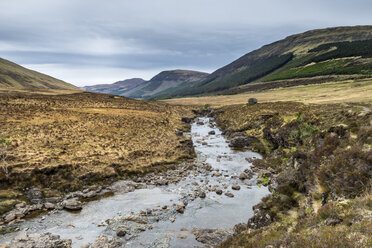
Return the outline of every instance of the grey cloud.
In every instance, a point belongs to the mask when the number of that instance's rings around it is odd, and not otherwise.
[[[190,0],[186,1],[162,0],[139,0],[135,1],[119,0],[104,1],[92,0],[75,1],[71,0],[1,0],[0,8],[0,56],[22,64],[62,64],[74,67],[87,67],[126,68],[146,72],[159,68],[208,68],[212,70],[224,65],[246,53],[263,45],[277,40],[289,35],[315,28],[344,25],[371,24],[372,18],[370,14],[372,2],[364,0],[349,1],[343,0],[339,1],[269,0],[254,1],[244,0]],[[86,83],[95,75],[86,75]],[[117,75],[118,79],[123,79],[126,75]]]

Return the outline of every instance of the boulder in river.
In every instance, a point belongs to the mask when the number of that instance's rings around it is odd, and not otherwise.
[[[204,198],[206,198],[206,193],[204,191],[200,191],[199,193],[199,197],[203,199]]]
[[[235,184],[233,186],[232,184],[232,189],[235,190],[240,190],[241,187],[239,185]]]
[[[228,197],[233,198],[234,196],[235,195],[230,192],[227,192],[224,194]]]
[[[185,204],[183,203],[179,203],[177,206],[176,211],[182,214],[184,213],[185,209]]]
[[[216,134],[214,130],[210,131],[207,133],[210,135],[215,135]]]
[[[116,232],[116,235],[120,237],[124,237],[127,233],[127,229],[123,228],[119,228]]]

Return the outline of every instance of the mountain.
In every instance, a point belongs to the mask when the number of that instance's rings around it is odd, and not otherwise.
[[[100,85],[88,86],[82,88],[87,91],[114,94],[129,97],[131,98],[146,99],[152,98],[159,94],[163,94],[168,90],[186,85],[206,79],[209,74],[202,72],[187,70],[171,70],[167,71],[163,71],[158,74],[148,81],[144,81],[143,79],[131,79],[118,82],[111,84],[104,84]]]
[[[335,74],[339,75],[362,74],[366,76],[372,75],[372,51],[371,47],[372,33],[372,26],[357,26],[353,27],[339,27],[313,30],[290,36],[282,40],[266,45],[243,56],[229,64],[217,70],[211,74],[204,80],[172,89],[157,95],[157,99],[197,95],[212,94],[243,85],[256,81],[267,81],[291,78],[295,78]]]
[[[86,91],[91,92],[95,92],[111,94],[126,96],[126,92],[128,92],[133,89],[145,83],[146,81],[140,78],[132,78],[134,79],[129,79],[116,82],[112,84],[102,84],[90,86],[86,86],[82,88]]]
[[[25,68],[19,65],[4,59],[0,58],[0,88],[15,89],[23,89],[27,88],[40,89],[45,89],[68,90],[80,90],[79,88],[73,85],[44,74]]]
[[[182,86],[186,86],[195,82],[198,82],[202,80],[206,79],[209,74],[207,73],[195,71],[187,70],[172,70],[166,71],[161,72],[155,76],[149,81],[144,85],[139,86],[138,88],[131,92],[128,96],[134,98],[142,98],[146,99],[149,98],[154,97],[159,94],[162,94],[168,90]]]

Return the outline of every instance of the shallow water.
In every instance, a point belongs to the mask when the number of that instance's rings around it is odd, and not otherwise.
[[[235,198],[230,198],[224,195],[218,195],[214,192],[206,192],[208,196],[204,199],[197,198],[188,203],[184,214],[178,214],[173,223],[169,221],[163,221],[153,224],[153,229],[140,233],[138,237],[127,242],[126,247],[156,247],[157,242],[166,240],[173,247],[193,247],[202,246],[189,231],[180,231],[181,228],[189,230],[196,228],[232,228],[236,223],[245,222],[253,215],[252,206],[258,203],[269,191],[264,187],[257,187],[254,179],[243,182],[238,179],[232,179],[231,176],[237,176],[252,165],[245,158],[261,157],[259,154],[248,151],[235,151],[231,149],[218,128],[210,126],[208,118],[199,118],[206,124],[202,125],[192,124],[191,133],[197,155],[197,160],[207,162],[214,168],[220,170],[222,177],[215,177],[210,174],[191,175],[185,180],[175,185],[163,186],[137,190],[129,193],[116,195],[87,203],[81,212],[75,213],[60,211],[53,214],[43,216],[28,220],[20,225],[20,231],[26,230],[30,233],[43,233],[48,232],[59,235],[64,239],[72,239],[74,248],[93,242],[102,233],[112,234],[105,226],[99,227],[98,225],[107,219],[154,207],[158,205],[169,205],[176,203],[192,190],[192,182],[199,182],[209,179],[209,184],[216,185],[229,184],[228,190],[234,194]],[[0,243],[7,242],[19,234],[19,231],[0,236]],[[241,190],[237,191],[231,190],[232,183],[241,185]],[[186,238],[182,239],[178,238],[176,234],[183,234]],[[214,130],[216,135],[208,135],[208,132]]]

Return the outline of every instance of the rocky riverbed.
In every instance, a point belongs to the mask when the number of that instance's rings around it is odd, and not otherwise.
[[[2,218],[4,223],[2,230],[4,234],[0,236],[0,243],[6,243],[13,247],[70,247],[108,247],[214,247],[230,235],[234,234],[234,225],[241,222],[245,223],[253,214],[252,206],[258,203],[262,197],[269,193],[266,187],[256,187],[256,176],[250,169],[249,159],[260,157],[257,153],[246,151],[233,151],[211,118],[198,118],[192,126],[191,133],[182,135],[191,135],[197,155],[196,161],[180,164],[176,169],[156,174],[152,173],[142,177],[119,181],[106,188],[100,187],[72,193],[60,199],[43,199],[37,189],[31,189],[30,193],[35,200],[33,205],[20,205],[14,210]],[[28,220],[22,219],[26,214],[36,210],[46,212]]]

